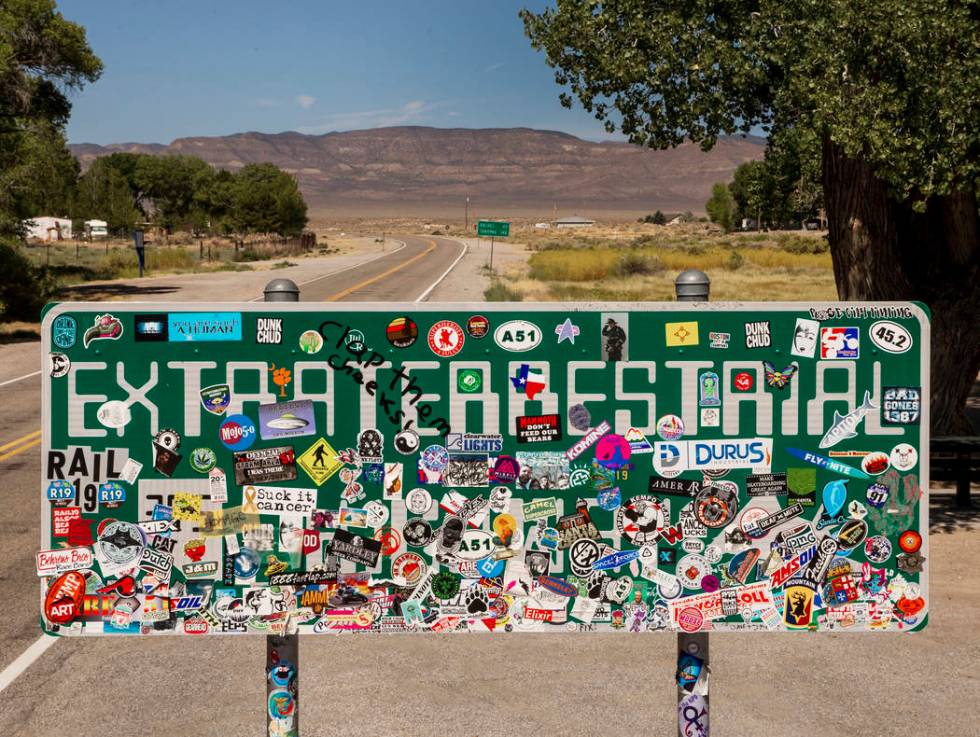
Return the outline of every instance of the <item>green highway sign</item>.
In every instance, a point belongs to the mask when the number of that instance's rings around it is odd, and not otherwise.
[[[478,236],[489,237],[505,237],[509,236],[509,231],[510,223],[497,221],[478,221],[478,226],[477,230]]]
[[[131,303],[50,304],[43,319],[42,537],[36,559],[43,629],[58,635],[383,632],[698,631],[912,631],[928,619],[928,529],[929,317],[916,303],[351,304]]]

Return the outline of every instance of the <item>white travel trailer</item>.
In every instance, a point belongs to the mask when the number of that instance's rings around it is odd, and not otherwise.
[[[94,220],[86,220],[84,224],[85,236],[92,240],[104,238],[108,237],[107,222],[105,221],[92,219]]]
[[[24,222],[28,238],[48,242],[72,238],[72,223],[71,219],[49,216],[40,216]]]

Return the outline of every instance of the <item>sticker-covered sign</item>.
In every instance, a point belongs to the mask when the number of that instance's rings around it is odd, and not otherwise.
[[[47,308],[42,327],[42,538],[34,552],[43,629],[57,635],[385,632],[915,631],[927,624],[929,609],[928,469],[929,319],[924,307],[913,303],[671,304],[372,305],[148,304],[64,303]]]

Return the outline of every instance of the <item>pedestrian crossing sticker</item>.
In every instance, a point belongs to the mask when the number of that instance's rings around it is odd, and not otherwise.
[[[324,438],[320,438],[300,456],[296,458],[296,462],[318,486],[323,484],[343,467],[343,463],[337,459],[337,453]]]

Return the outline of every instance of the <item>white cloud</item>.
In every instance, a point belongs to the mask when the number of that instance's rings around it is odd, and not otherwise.
[[[487,66],[484,70],[485,73],[490,73],[495,71],[503,67],[505,63],[499,62]]]
[[[298,95],[295,99],[299,106],[306,110],[310,109],[314,104],[316,102],[316,98],[308,95]]]
[[[297,128],[300,133],[317,134],[332,131],[396,126],[410,124],[417,124],[427,122],[429,113],[446,103],[431,103],[421,100],[412,100],[396,108],[386,108],[374,110],[332,113],[315,125]]]

